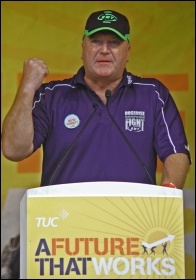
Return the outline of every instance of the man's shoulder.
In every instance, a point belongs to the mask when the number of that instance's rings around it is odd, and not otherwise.
[[[161,81],[154,77],[150,77],[150,76],[148,77],[147,75],[141,76],[135,75],[129,72],[127,72],[127,74],[128,76],[129,74],[132,79],[133,84],[136,84],[146,86],[144,85],[148,86],[157,87],[161,87],[165,88],[165,86]]]
[[[73,88],[75,87],[74,80],[74,75],[73,77],[62,79],[64,80],[52,80],[48,82],[42,84],[42,89],[44,88],[46,90],[53,90],[61,88],[71,88],[69,87]]]
[[[64,92],[67,88],[68,91],[70,88],[75,88],[78,83],[83,83],[84,77],[84,69],[85,68],[81,67],[76,74],[70,75],[64,79],[60,80],[52,80],[46,83],[43,83],[41,87],[42,89],[54,90],[63,88]]]

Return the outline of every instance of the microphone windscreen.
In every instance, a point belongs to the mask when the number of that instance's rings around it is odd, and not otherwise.
[[[111,94],[111,92],[108,88],[105,93],[106,100],[108,98],[110,98]]]

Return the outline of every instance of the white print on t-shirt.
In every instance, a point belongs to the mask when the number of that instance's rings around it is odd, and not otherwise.
[[[139,132],[144,131],[145,111],[125,111],[125,130],[127,130],[135,132]]]

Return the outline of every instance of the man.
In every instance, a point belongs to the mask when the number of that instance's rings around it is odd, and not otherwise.
[[[2,138],[2,150],[6,158],[15,161],[19,161],[28,157],[42,145],[44,151],[41,186],[77,182],[100,181],[117,181],[156,184],[156,164],[157,154],[163,162],[163,168],[162,185],[173,187],[182,188],[185,182],[190,162],[190,156],[186,137],[178,110],[167,88],[156,79],[143,79],[134,75],[126,70],[126,65],[130,52],[130,29],[128,19],[123,15],[114,11],[99,11],[91,14],[87,20],[82,43],[82,55],[83,65],[73,78],[42,84],[44,77],[49,73],[45,62],[37,58],[33,58],[25,61],[23,75],[15,100],[3,123]]]

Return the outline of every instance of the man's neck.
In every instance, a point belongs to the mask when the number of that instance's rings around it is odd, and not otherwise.
[[[105,93],[108,89],[113,93],[115,89],[116,89],[120,82],[122,78],[118,79],[114,81],[111,81],[107,78],[96,80],[89,79],[89,78],[85,76],[84,79],[87,84],[91,90],[95,92],[106,105],[106,100]]]

